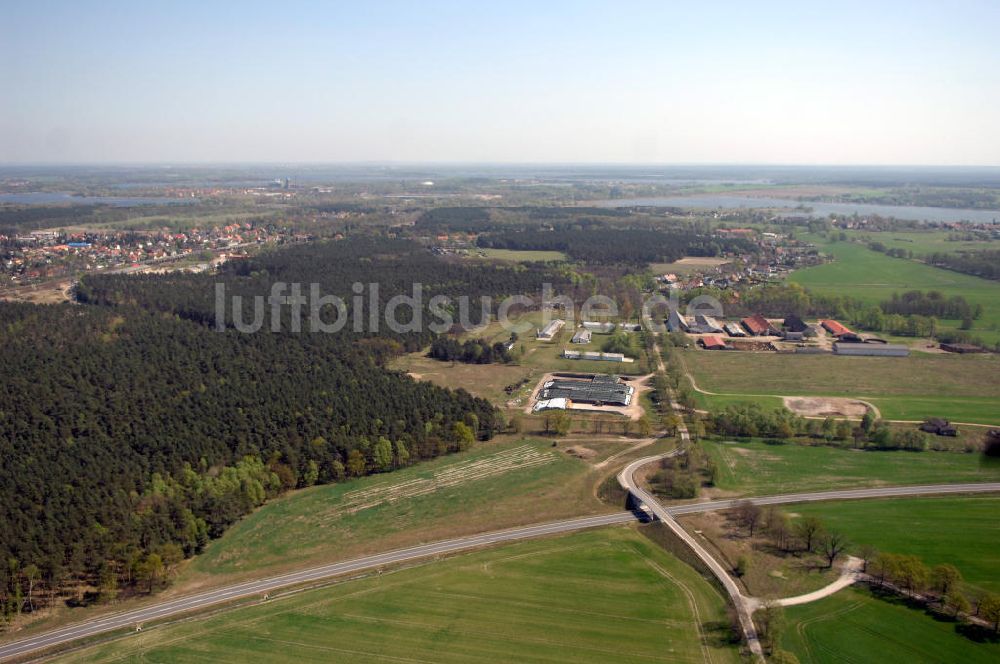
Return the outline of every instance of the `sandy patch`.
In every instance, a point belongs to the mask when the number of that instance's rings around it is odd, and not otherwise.
[[[566,453],[583,460],[589,460],[595,457],[597,454],[596,450],[581,446],[574,446],[566,449]]]
[[[867,410],[867,405],[863,402],[847,398],[819,397],[783,397],[785,407],[799,415],[818,417],[831,417],[862,418]]]

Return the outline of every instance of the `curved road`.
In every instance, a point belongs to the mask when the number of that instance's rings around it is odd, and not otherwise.
[[[48,648],[157,620],[207,608],[225,602],[271,592],[285,587],[328,579],[336,576],[500,543],[569,532],[589,528],[628,523],[636,519],[635,513],[624,511],[615,513],[528,526],[431,543],[233,585],[92,619],[19,640],[0,644],[0,660],[16,658]],[[776,504],[809,501],[957,493],[1000,492],[1000,483],[982,483],[850,490],[763,497],[751,500],[759,504]],[[731,508],[738,500],[719,500],[660,509],[675,523],[673,516],[692,513]],[[641,465],[661,456],[643,458],[628,465],[633,471]],[[728,572],[722,570],[723,575],[728,578]]]
[[[752,617],[760,602],[755,598],[744,595],[730,573],[676,521],[676,517],[689,514],[729,509],[746,500],[759,505],[769,505],[821,501],[963,493],[1000,492],[1000,483],[979,483],[893,487],[843,490],[779,495],[756,498],[719,500],[675,506],[664,508],[654,496],[641,487],[634,479],[635,472],[642,466],[670,456],[676,456],[681,451],[675,450],[669,453],[642,458],[632,462],[623,469],[618,477],[618,481],[627,491],[689,547],[718,579],[730,596],[737,613],[747,646],[758,660],[763,660],[763,653]]]

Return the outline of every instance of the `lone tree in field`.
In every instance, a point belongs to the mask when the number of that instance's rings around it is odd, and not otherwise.
[[[762,509],[757,505],[747,500],[742,500],[736,506],[736,516],[739,524],[747,528],[749,537],[753,537],[757,525],[760,521],[763,513]]]
[[[828,562],[828,568],[832,568],[836,559],[846,548],[848,543],[845,537],[839,533],[831,532],[821,537],[821,542],[823,553]]]
[[[805,551],[811,552],[819,536],[823,530],[823,526],[821,520],[813,515],[805,517],[795,525],[795,533],[802,539]]]

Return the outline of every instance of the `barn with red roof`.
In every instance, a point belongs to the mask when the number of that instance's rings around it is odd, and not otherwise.
[[[722,350],[726,349],[726,345],[724,341],[721,337],[714,335],[708,335],[701,338],[698,342],[707,350]]]
[[[822,321],[822,326],[832,335],[838,338],[845,335],[852,334],[852,331],[837,321],[832,319]]]
[[[776,332],[770,323],[761,313],[741,319],[741,323],[750,335],[755,336],[765,336]]]

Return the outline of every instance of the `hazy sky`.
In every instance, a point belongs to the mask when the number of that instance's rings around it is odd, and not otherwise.
[[[199,1],[60,2],[0,0],[0,162],[384,161],[933,164],[1000,164],[1000,2],[669,2],[391,2]]]

